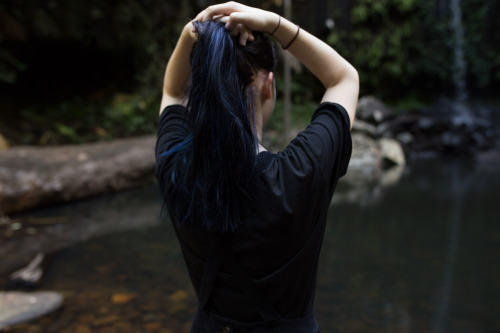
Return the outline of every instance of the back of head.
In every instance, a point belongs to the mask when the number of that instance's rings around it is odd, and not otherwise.
[[[254,40],[245,46],[239,45],[237,37],[231,37],[222,22],[193,22],[198,34],[198,40],[194,46],[191,56],[192,73],[188,104],[188,121],[192,142],[189,148],[177,153],[178,162],[173,179],[176,179],[176,193],[170,208],[177,219],[191,226],[201,226],[208,230],[234,231],[242,224],[256,187],[255,158],[258,145],[256,134],[254,116],[254,95],[252,83],[257,71],[274,71],[275,57],[273,44],[261,33],[254,32]]]

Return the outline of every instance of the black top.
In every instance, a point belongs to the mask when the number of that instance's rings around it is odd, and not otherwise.
[[[326,220],[326,216],[338,178],[345,174],[351,154],[352,145],[349,127],[349,116],[342,106],[332,103],[322,103],[313,115],[311,124],[303,131],[280,153],[260,152],[256,160],[260,181],[260,186],[251,211],[245,222],[245,228],[229,236],[229,246],[242,270],[248,273],[257,286],[283,318],[300,318],[312,314],[318,262]],[[258,312],[241,289],[240,283],[231,276],[231,268],[223,265],[217,278],[207,306],[208,310],[221,316],[244,322],[253,322],[262,320]],[[195,291],[199,298],[205,261],[211,248],[213,237],[206,232],[179,225],[175,216],[171,216]],[[186,109],[178,104],[166,108],[160,117],[156,150],[157,156],[181,143],[188,134],[184,116]],[[170,178],[174,159],[167,157],[157,157],[157,178],[168,209],[173,185]]]

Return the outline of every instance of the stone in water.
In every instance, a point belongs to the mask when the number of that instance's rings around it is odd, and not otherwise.
[[[49,313],[57,309],[61,306],[63,299],[61,294],[54,292],[33,292],[29,293],[23,292],[0,292],[0,329],[33,319]]]

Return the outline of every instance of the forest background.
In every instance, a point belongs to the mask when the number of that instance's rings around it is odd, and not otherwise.
[[[129,0],[100,1],[96,0],[5,0],[0,3],[0,134],[12,145],[39,145],[89,142],[155,133],[164,68],[184,24],[196,14],[215,1]],[[493,0],[294,0],[292,4],[292,20],[333,46],[359,70],[362,95],[374,95],[401,112],[423,108],[444,97],[452,98],[455,94],[456,68],[453,60],[456,42],[453,30],[451,7],[453,1],[461,6],[464,41],[465,79],[469,100],[498,105],[500,101],[497,93],[500,89],[500,2]],[[308,121],[311,113],[311,103],[319,101],[323,90],[320,84],[307,70],[299,70],[293,73],[292,89],[293,95],[292,123]],[[244,1],[244,3],[283,14],[283,0]],[[282,103],[283,80],[277,82],[278,104]],[[269,125],[279,130],[283,124],[277,115]]]

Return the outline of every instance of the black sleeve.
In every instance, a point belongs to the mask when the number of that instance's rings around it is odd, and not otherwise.
[[[306,173],[313,174],[311,179],[315,179],[316,182],[324,182],[324,184],[314,184],[318,190],[325,184],[324,190],[333,196],[333,191],[338,179],[346,173],[352,150],[352,146],[349,117],[346,110],[341,105],[334,103],[322,103],[315,112],[312,117],[311,123],[304,131],[300,132],[297,136],[282,152],[282,157],[285,157],[289,172],[296,173]]]
[[[160,116],[158,125],[156,149],[156,155],[158,155],[173,148],[185,138],[187,134],[186,119],[186,108],[181,105],[171,105],[166,107]]]
[[[321,164],[326,173],[333,168],[337,170],[339,178],[345,174],[349,163],[352,151],[352,144],[350,128],[350,119],[348,114],[344,107],[335,103],[322,103],[313,115],[311,124],[308,128],[315,128],[312,132],[316,135],[315,140],[322,151],[316,150],[317,157],[325,162]],[[327,156],[323,156],[326,152]]]
[[[156,145],[155,149],[156,161],[156,175],[159,182],[162,183],[165,175],[168,174],[169,167],[170,157],[162,157],[161,154],[172,149],[182,142],[186,137],[188,132],[186,118],[186,108],[181,105],[171,105],[166,107],[160,116],[159,120]]]

